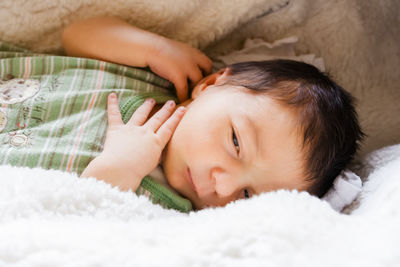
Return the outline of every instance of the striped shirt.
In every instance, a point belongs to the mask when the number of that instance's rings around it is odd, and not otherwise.
[[[119,98],[121,111],[124,122],[128,120],[135,110],[146,98],[151,97],[155,99],[157,103],[163,103],[170,99],[176,100],[172,84],[166,80],[143,68],[134,68],[93,59],[39,54],[4,43],[0,43],[0,165],[9,164],[15,166],[39,167],[46,169],[54,169],[81,174],[90,161],[102,151],[107,127],[107,114],[106,109],[107,97],[111,92],[115,92]]]

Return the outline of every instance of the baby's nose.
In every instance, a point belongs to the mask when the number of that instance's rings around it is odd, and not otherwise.
[[[221,170],[215,170],[212,177],[215,181],[215,191],[218,196],[222,198],[225,198],[230,196],[237,192],[239,187],[239,182],[232,173],[229,173],[225,171]]]

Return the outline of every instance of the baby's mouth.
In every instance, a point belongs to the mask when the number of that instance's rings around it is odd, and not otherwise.
[[[191,174],[189,167],[188,167],[186,171],[186,179],[190,185],[194,192],[196,192],[197,196],[198,194],[197,189],[192,177]]]

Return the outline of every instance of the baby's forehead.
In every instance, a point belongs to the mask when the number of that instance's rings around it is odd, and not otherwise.
[[[228,101],[235,97],[236,105],[231,108],[237,109],[241,107],[245,107],[249,110],[256,112],[258,114],[262,113],[267,114],[266,112],[276,111],[290,113],[295,113],[294,110],[289,105],[270,95],[267,92],[254,89],[250,89],[242,86],[232,86],[231,88],[222,91],[219,97]]]
[[[273,98],[269,96],[267,92],[262,90],[250,89],[246,87],[242,86],[226,84],[217,87],[218,94],[216,94],[215,97],[223,99],[230,100],[233,98],[238,98],[238,100],[242,100],[242,104],[253,104],[261,101],[265,99],[268,101],[273,100]]]
[[[220,105],[224,108],[215,111],[215,112],[227,114],[233,114],[240,117],[245,117],[261,124],[265,124],[264,121],[267,120],[273,123],[280,121],[281,122],[284,117],[286,124],[294,124],[294,121],[298,121],[298,114],[293,108],[272,96],[268,94],[268,92],[260,90],[247,88],[248,87],[226,84],[215,86],[211,91],[209,95],[215,100],[214,104]],[[211,103],[207,101],[202,101],[203,107],[207,109]]]

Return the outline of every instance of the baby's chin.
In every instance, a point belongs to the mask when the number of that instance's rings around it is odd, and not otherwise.
[[[162,154],[162,158],[160,163],[163,169],[163,172],[165,176],[167,183],[183,197],[189,199],[193,204],[193,200],[189,195],[185,194],[184,190],[185,186],[184,181],[182,177],[180,177],[180,168],[183,168],[177,163],[177,159],[173,157],[172,151],[168,144],[164,150]]]

